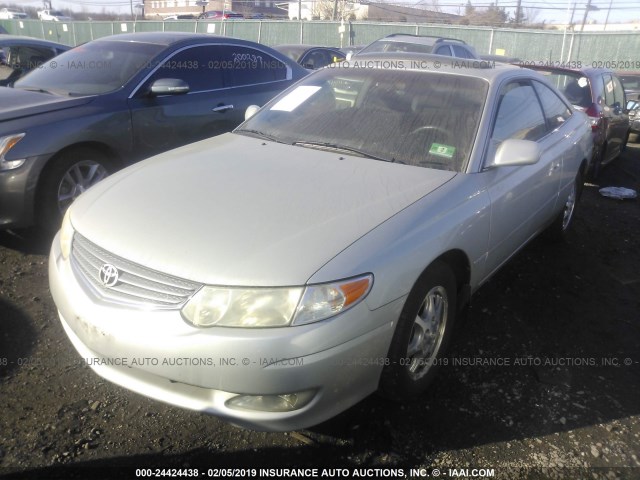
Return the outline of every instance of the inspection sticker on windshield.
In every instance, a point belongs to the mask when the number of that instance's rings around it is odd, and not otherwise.
[[[449,158],[453,158],[456,148],[451,146],[435,143],[433,143],[430,148],[429,153],[433,155]]]
[[[291,112],[322,88],[319,86],[299,86],[271,107],[271,110]]]

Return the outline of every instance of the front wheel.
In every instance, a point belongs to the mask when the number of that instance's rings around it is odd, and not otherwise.
[[[109,175],[114,168],[106,155],[99,151],[85,148],[81,148],[66,152],[51,160],[52,165],[43,172],[43,179],[38,196],[39,224],[46,229],[52,231],[59,227],[63,216],[66,210],[79,195]]]
[[[456,283],[454,274],[446,264],[436,261],[423,272],[410,293],[399,318],[389,351],[389,361],[383,370],[380,382],[380,391],[384,396],[396,400],[410,399],[422,393],[432,381],[450,340],[456,315]]]

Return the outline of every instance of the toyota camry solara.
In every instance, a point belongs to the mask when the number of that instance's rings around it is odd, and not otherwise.
[[[101,376],[124,387],[170,404],[214,414],[240,426],[265,430],[296,429],[323,422],[376,391],[400,400],[421,394],[434,377],[437,357],[444,355],[457,314],[483,282],[539,232],[561,240],[570,230],[592,146],[588,120],[536,72],[509,66],[482,68],[454,63],[431,69],[429,57],[362,58],[319,71],[285,91],[234,131],[156,156],[115,174],[88,190],[69,208],[52,248],[49,265],[51,290],[67,335],[84,360]]]

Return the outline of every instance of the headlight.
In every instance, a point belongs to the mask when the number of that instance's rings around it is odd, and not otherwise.
[[[25,161],[25,159],[13,160],[6,160],[5,156],[25,135],[25,133],[21,133],[2,137],[0,137],[0,170],[8,170],[17,168],[21,166]]]
[[[312,285],[305,287],[267,288],[243,288],[206,286],[197,292],[182,309],[182,316],[195,326],[202,327],[224,326],[229,327],[277,327],[306,324],[326,319],[351,308],[364,298],[371,288],[373,277],[368,274],[363,276],[326,284]]]
[[[62,222],[59,239],[61,251],[62,256],[65,260],[69,258],[71,251],[72,240],[74,232],[73,227],[70,220],[70,209],[67,209]]]
[[[371,288],[373,276],[369,274],[364,276],[345,280],[329,284],[312,285],[307,287],[296,313],[293,323],[295,325],[301,325],[323,320],[342,312],[355,305],[365,298]]]

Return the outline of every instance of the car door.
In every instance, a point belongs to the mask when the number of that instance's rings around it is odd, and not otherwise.
[[[608,141],[612,146],[616,156],[620,153],[626,143],[629,126],[629,122],[628,113],[626,113],[626,96],[621,82],[615,74],[608,75],[610,83],[605,82],[605,89],[611,88],[613,95],[613,104],[604,108],[610,108],[610,129]]]
[[[535,88],[530,80],[516,80],[503,86],[499,94],[490,141],[484,163],[485,167],[482,172],[491,203],[490,239],[485,272],[490,274],[494,271],[543,227],[554,214],[560,185],[561,171],[565,145],[563,121],[559,121],[555,129],[547,121]],[[492,167],[491,163],[501,142],[511,138],[535,141],[539,144],[542,154],[538,162],[533,165]]]
[[[227,43],[190,46],[175,52],[162,62],[134,93],[129,102],[132,120],[134,149],[138,157],[145,157],[182,145],[230,131],[243,121],[246,108],[253,104],[262,105],[286,86],[286,80],[291,76],[286,65],[260,50],[245,46]],[[150,95],[151,85],[161,79],[174,79],[184,81],[190,87],[187,94]]]

